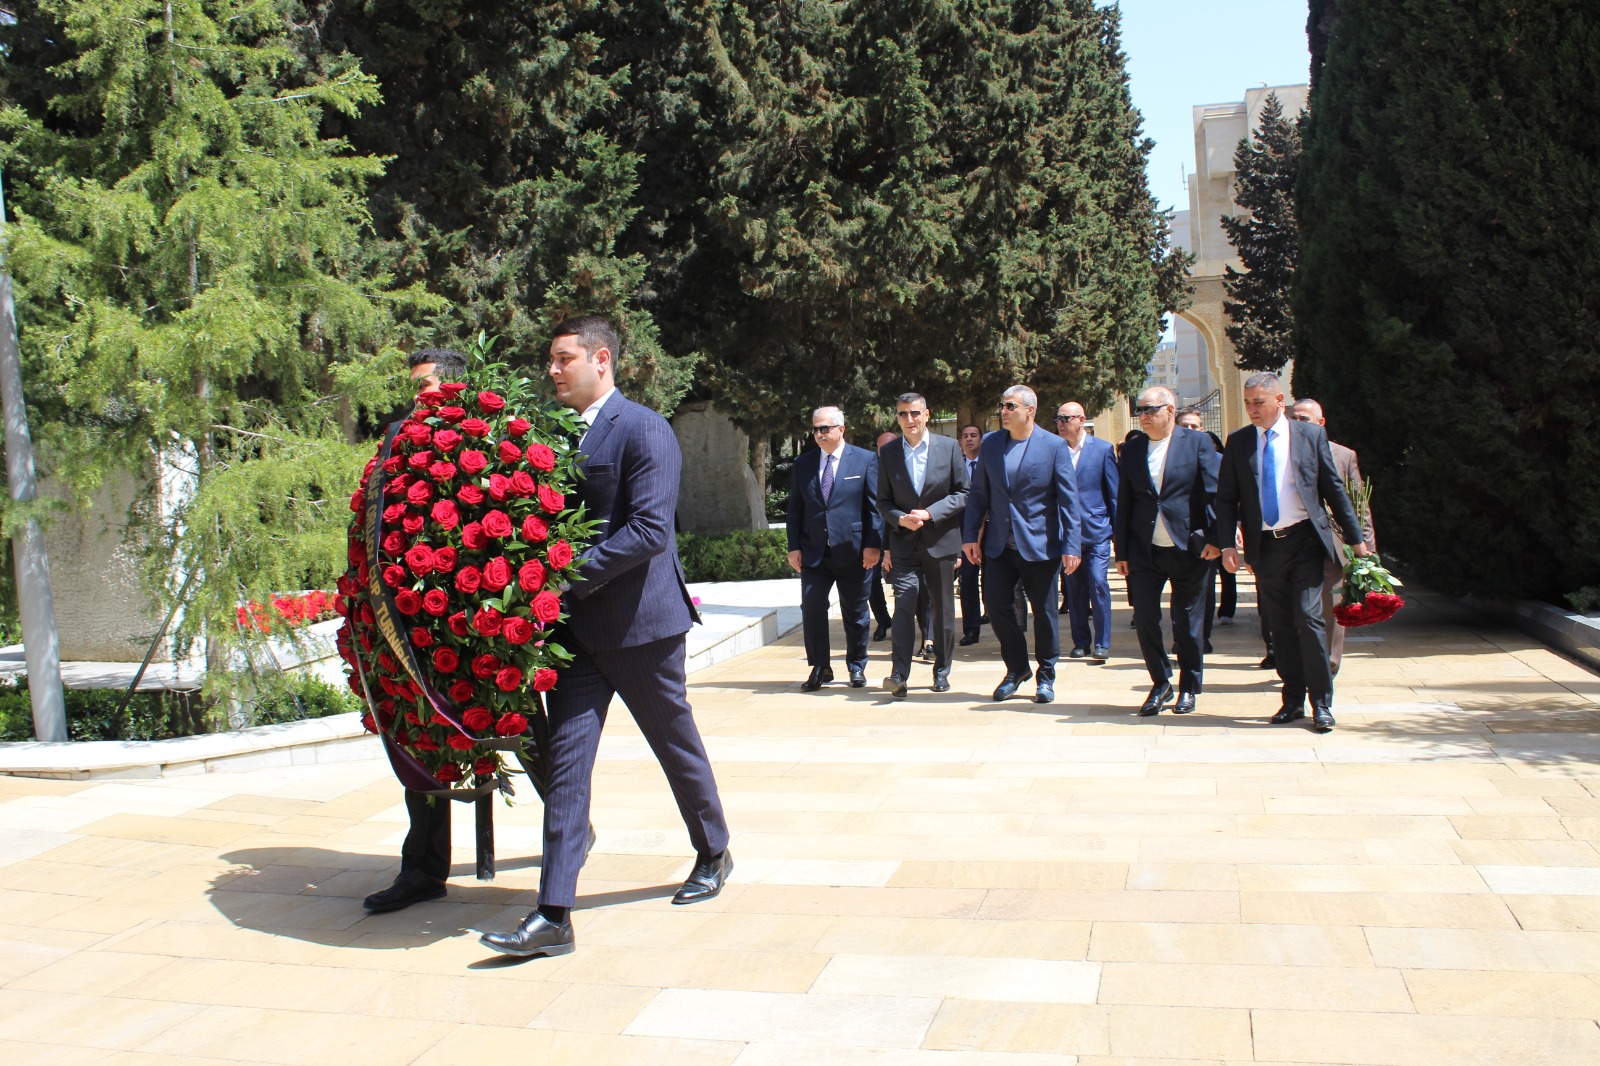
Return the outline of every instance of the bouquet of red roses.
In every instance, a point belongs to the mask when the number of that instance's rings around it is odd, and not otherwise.
[[[392,426],[352,498],[347,572],[339,581],[336,609],[346,620],[336,639],[355,693],[368,701],[362,724],[382,736],[395,771],[408,789],[481,796],[505,785],[505,752],[520,753],[531,720],[539,714],[539,693],[550,689],[571,654],[550,639],[552,627],[564,617],[561,592],[576,577],[574,563],[594,525],[565,504],[575,473],[578,415],[535,399],[532,383],[495,364],[473,375],[476,384],[451,383],[420,395],[409,418]]]
[[[1393,617],[1404,605],[1403,599],[1396,594],[1393,575],[1383,567],[1375,552],[1359,558],[1348,545],[1344,549],[1346,560],[1340,603],[1334,607],[1335,620],[1342,626],[1351,628],[1383,622]],[[1368,524],[1372,486],[1370,481],[1359,483],[1346,480],[1345,487],[1357,515],[1364,527]]]

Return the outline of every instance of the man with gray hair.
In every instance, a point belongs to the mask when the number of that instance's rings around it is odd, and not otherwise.
[[[1222,551],[1224,566],[1236,571],[1241,561],[1234,545],[1235,527],[1242,529],[1246,557],[1257,581],[1257,594],[1269,628],[1282,685],[1282,704],[1270,721],[1280,725],[1305,718],[1304,701],[1310,696],[1315,731],[1328,733],[1336,724],[1332,713],[1333,685],[1322,606],[1325,567],[1330,561],[1342,567],[1343,559],[1333,524],[1358,557],[1369,553],[1360,522],[1342,484],[1323,427],[1286,418],[1282,384],[1273,373],[1257,373],[1246,379],[1244,405],[1252,424],[1229,435],[1218,480],[1215,528],[1211,544]]]
[[[1007,673],[993,695],[997,702],[1009,698],[1029,677],[1027,640],[1015,615],[1016,587],[1020,580],[1034,615],[1034,654],[1037,665],[1036,703],[1051,703],[1059,650],[1058,579],[1063,570],[1071,575],[1080,564],[1081,531],[1077,480],[1066,441],[1036,425],[1037,399],[1032,389],[1018,384],[1005,390],[999,407],[1002,430],[984,437],[965,506],[962,550],[968,562],[981,565],[985,608],[999,642]],[[980,530],[984,530],[982,556],[978,545]]]
[[[870,617],[868,602],[870,576],[881,555],[883,522],[877,508],[878,458],[874,452],[845,443],[843,412],[835,406],[820,406],[810,420],[817,449],[805,451],[793,464],[786,525],[789,564],[800,574],[804,641],[810,673],[801,690],[814,691],[833,679],[829,633],[829,607],[832,588],[838,588],[846,642],[846,661],[851,687],[864,687]]]

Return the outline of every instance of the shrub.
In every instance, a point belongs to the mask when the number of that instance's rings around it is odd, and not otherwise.
[[[787,534],[782,530],[741,531],[717,536],[682,533],[678,535],[678,549],[687,580],[691,582],[760,580],[795,576],[787,561]]]

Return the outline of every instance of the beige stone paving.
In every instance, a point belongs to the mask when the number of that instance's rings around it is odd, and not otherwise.
[[[583,877],[574,956],[521,962],[487,956],[475,931],[513,923],[534,902],[540,811],[536,801],[498,811],[500,877],[477,884],[463,845],[448,900],[368,917],[359,898],[391,878],[405,824],[397,788],[379,760],[144,781],[60,782],[0,777],[0,1059],[7,1063],[456,1064],[483,1060],[813,1066],[1170,1066],[1233,1063],[1405,1066],[1600,1063],[1600,679],[1516,633],[1484,627],[1423,593],[1413,603],[1395,622],[1350,636],[1333,735],[1269,726],[1274,680],[1257,671],[1254,617],[1217,631],[1200,712],[1190,718],[1131,716],[1146,684],[1121,610],[1110,665],[1062,662],[1055,705],[986,700],[1000,673],[992,639],[961,653],[951,694],[933,695],[922,667],[905,702],[839,686],[808,696],[797,636],[696,675],[692,693],[734,827],[735,878],[718,900],[676,909],[665,898],[688,867],[685,838],[661,774],[625,713],[613,715],[595,781],[598,846]],[[887,645],[876,644],[870,678],[883,675]]]

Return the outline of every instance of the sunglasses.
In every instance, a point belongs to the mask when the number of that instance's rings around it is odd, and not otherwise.
[[[1139,405],[1134,408],[1134,412],[1138,416],[1152,415],[1172,405],[1160,404],[1158,405]]]
[[[1070,415],[1057,415],[1054,420],[1058,423],[1065,423],[1084,418],[1086,416]]]
[[[1031,405],[1024,404],[1012,401],[1004,401],[999,404],[999,408],[1008,411],[1015,411],[1021,409],[1030,409]]]
[[[812,427],[812,433],[819,435],[824,435],[836,428],[842,428],[842,424],[826,424]]]

